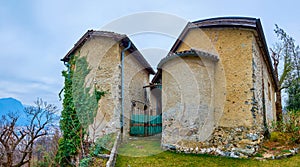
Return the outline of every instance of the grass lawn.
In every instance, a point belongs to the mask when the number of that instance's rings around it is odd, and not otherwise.
[[[167,151],[163,152],[160,148],[160,141],[152,138],[141,138],[143,139],[130,140],[120,146],[118,153],[119,153],[116,164],[116,167],[148,167],[183,166],[181,167],[190,166],[234,166],[243,166],[248,167],[252,166],[281,167],[279,166],[288,167],[300,167],[300,156],[299,154],[290,158],[278,160],[261,161],[249,159],[238,159],[221,157],[208,155],[192,154],[187,154],[171,152]]]
[[[121,145],[118,150],[118,154],[123,156],[132,157],[143,157],[147,156],[156,155],[162,152],[163,152],[160,147],[160,137],[158,136],[152,136],[150,137],[132,138],[125,143],[121,144]]]
[[[300,167],[300,156],[299,154],[293,157],[285,159],[277,160],[260,161],[256,160],[248,159],[237,159],[221,157],[207,155],[191,154],[187,154],[171,152],[167,151],[156,155],[145,157],[131,157],[119,155],[117,159],[116,167],[141,167],[139,166],[148,167],[174,166],[183,166],[181,167],[190,166],[197,166],[201,167],[214,166],[232,166],[232,167],[236,166],[247,167],[254,166],[277,167]]]

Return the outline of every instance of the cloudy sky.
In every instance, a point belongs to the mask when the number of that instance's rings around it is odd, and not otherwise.
[[[21,101],[26,104],[31,104],[38,96],[49,102],[61,106],[58,97],[58,93],[63,87],[63,79],[60,72],[65,68],[60,60],[72,47],[77,40],[89,29],[102,29],[115,31],[121,33],[127,33],[138,48],[155,69],[158,62],[170,48],[187,21],[193,21],[212,17],[227,16],[247,16],[259,18],[261,19],[269,47],[274,43],[276,39],[273,31],[275,23],[284,29],[300,43],[300,16],[298,0],[287,0],[283,1],[265,0],[253,0],[249,1],[237,0],[195,0],[187,1],[145,0],[146,1],[135,0],[120,1],[110,0],[106,1],[69,0],[0,0],[0,98],[7,97],[13,97]],[[172,27],[172,31],[167,31],[169,27]],[[137,27],[141,29],[134,29]]]

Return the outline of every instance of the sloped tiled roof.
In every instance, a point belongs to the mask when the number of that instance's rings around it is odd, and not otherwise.
[[[170,53],[166,57],[162,59],[158,65],[158,69],[161,69],[164,64],[169,61],[176,58],[180,57],[195,56],[199,56],[197,57],[208,59],[214,62],[220,61],[218,56],[207,52],[191,48],[193,49],[181,51],[180,52]]]
[[[68,62],[69,61],[72,54],[78,49],[82,46],[83,46],[86,41],[90,38],[99,36],[100,37],[107,37],[112,39],[118,42],[120,42],[121,45],[126,45],[123,43],[128,43],[129,41],[131,42],[131,46],[128,50],[136,59],[150,74],[156,74],[150,65],[138,50],[129,38],[124,34],[120,34],[112,32],[106,31],[102,31],[88,30],[74,45],[74,47],[60,60],[66,62]]]
[[[188,23],[170,50],[170,53],[174,53],[178,48],[184,39],[190,29],[199,28],[217,28],[230,27],[245,28],[252,29],[256,32],[255,36],[259,46],[260,47],[263,54],[263,58],[267,65],[267,69],[270,74],[271,74],[273,83],[274,83],[275,87],[275,89],[278,89],[278,85],[276,82],[275,76],[271,60],[269,53],[268,48],[265,37],[262,27],[260,19],[247,17],[220,17],[216,18],[213,18],[191,22]],[[154,79],[155,79],[159,78],[155,76]],[[156,80],[152,80],[153,83]],[[155,75],[159,75],[161,74],[157,74]],[[161,70],[157,71],[160,72]]]

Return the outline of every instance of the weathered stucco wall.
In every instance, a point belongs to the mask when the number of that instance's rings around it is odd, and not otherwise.
[[[153,116],[154,115],[160,115],[162,112],[162,89],[160,85],[156,86],[151,88],[149,88],[150,92],[150,110]]]
[[[136,107],[142,109],[144,108],[144,104],[147,103],[146,99],[149,99],[150,95],[149,92],[146,96],[145,91],[146,90],[142,87],[149,84],[149,74],[138,62],[133,56],[133,54],[130,54],[126,52],[125,63],[125,72],[124,76],[125,78],[124,82],[125,88],[125,102],[124,113],[125,119],[124,132],[127,132],[123,135],[129,135],[129,131],[130,119],[132,100],[137,101],[139,102],[136,102]]]
[[[267,66],[264,60],[263,61],[262,53],[255,39],[255,36],[253,36],[253,65],[252,63],[253,69],[253,89],[254,99],[256,99],[251,102],[255,103],[255,105],[257,113],[256,113],[258,117],[257,120],[257,124],[263,124],[263,116],[264,112],[266,112],[266,121],[269,126],[271,126],[272,122],[276,120],[275,98],[275,92],[273,84],[271,78],[270,74],[268,73]],[[263,105],[265,105],[265,111],[264,110]],[[264,100],[263,97],[263,92],[264,94]]]
[[[89,135],[92,140],[102,136],[102,135],[114,132],[120,128],[121,98],[121,52],[124,48],[119,46],[119,42],[107,37],[92,37],[78,50],[76,54],[86,58],[91,70],[85,79],[85,86],[93,88],[95,86],[99,90],[107,91],[107,94],[98,101],[98,110],[93,124],[89,126]],[[124,104],[125,122],[124,131],[126,135],[129,130],[129,122],[131,107],[131,101],[134,100],[145,102],[145,95],[143,87],[144,86],[149,84],[149,74],[129,52],[125,52],[124,73]],[[90,93],[94,92],[92,88]],[[142,106],[144,105],[138,104]]]
[[[110,38],[102,37],[92,37],[77,51],[77,55],[80,51],[80,57],[85,57],[88,63],[91,70],[85,79],[85,86],[93,88],[96,86],[96,89],[99,90],[107,91],[107,94],[99,100],[97,113],[93,124],[89,126],[89,135],[91,140],[95,140],[96,138],[100,137],[104,134],[115,132],[120,125],[119,121],[120,109],[120,96],[119,94],[120,90],[119,85],[121,84],[120,75],[120,69],[118,66],[120,63],[120,54],[119,43],[115,41]],[[92,88],[91,91],[95,91]]]
[[[218,55],[220,60],[217,62],[214,71],[214,89],[210,91],[213,103],[212,110],[214,117],[213,121],[214,131],[199,131],[199,133],[208,133],[205,135],[210,135],[205,142],[200,142],[187,136],[176,142],[178,149],[184,151],[189,144],[197,142],[199,147],[214,147],[224,151],[240,150],[237,152],[247,152],[253,153],[258,147],[263,138],[263,121],[262,108],[261,81],[263,75],[265,79],[265,94],[266,100],[268,100],[268,81],[270,84],[270,92],[275,91],[270,81],[270,77],[266,69],[266,65],[263,60],[255,38],[255,31],[249,29],[237,28],[205,28],[201,29],[190,29],[183,41],[176,51],[180,51],[189,50],[193,48],[201,50]],[[162,74],[163,82],[163,91],[167,96],[163,96],[163,113],[169,110],[180,101],[182,95],[178,95],[174,92],[168,93],[169,89],[174,87],[174,90],[178,89],[182,92],[187,87],[180,87],[182,80],[171,79],[178,77],[175,75],[181,75],[182,68],[178,67],[177,73],[172,75],[166,72]],[[274,93],[270,94],[270,101],[266,101],[267,115],[270,121],[274,116],[273,108]],[[167,127],[170,123],[177,124],[185,119],[193,119],[194,115],[184,115],[182,119],[178,119],[173,121],[167,121],[162,125]],[[163,138],[163,144],[174,144],[175,135],[171,138]],[[254,70],[254,63],[258,63],[258,66],[263,66],[264,70],[263,74],[258,74],[262,71],[257,66]],[[176,114],[182,114],[183,109]],[[176,63],[168,62],[171,64],[176,66]],[[166,132],[163,130],[163,137]],[[195,92],[196,89],[190,88]],[[172,100],[169,102],[170,95]],[[168,82],[174,82],[173,85]]]
[[[193,48],[198,48],[215,54],[219,56],[220,60],[217,65],[216,75],[225,76],[224,80],[218,80],[215,87],[220,88],[226,86],[225,90],[226,98],[225,102],[222,104],[224,107],[217,105],[223,109],[223,111],[219,125],[220,126],[228,127],[245,126],[251,126],[253,122],[250,110],[252,105],[244,103],[252,98],[252,94],[250,90],[252,87],[252,36],[253,32],[249,30],[232,28],[214,28],[210,29],[206,29],[192,29],[184,39],[184,43],[179,47],[177,51],[181,51]],[[216,96],[217,101],[220,96]],[[217,90],[218,92],[223,90]]]
[[[206,60],[197,56],[190,56],[186,57],[178,57],[165,63],[162,68],[162,82],[164,95],[162,99],[163,109],[163,121],[162,144],[175,144],[180,141],[184,140],[201,141],[205,141],[213,131],[214,121],[214,96],[213,92],[214,88],[214,62]],[[205,65],[203,61],[207,61]]]

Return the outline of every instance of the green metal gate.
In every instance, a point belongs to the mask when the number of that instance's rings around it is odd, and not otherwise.
[[[137,136],[149,136],[157,134],[162,132],[162,115],[154,115],[150,112],[146,110],[142,110],[136,109],[138,110],[134,110],[131,114],[130,127],[130,135]]]

